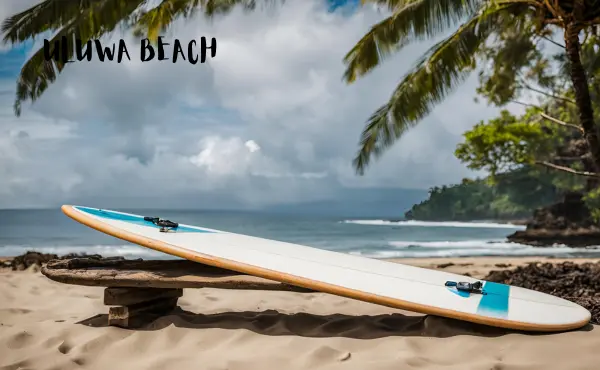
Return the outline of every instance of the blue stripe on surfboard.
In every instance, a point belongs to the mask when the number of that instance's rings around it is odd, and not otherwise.
[[[470,297],[471,294],[468,292],[463,291],[459,290],[458,290],[454,287],[447,287],[448,290],[453,293],[464,298],[466,298]]]
[[[160,227],[149,221],[144,220],[143,216],[130,215],[99,209],[91,208],[87,207],[75,206],[76,209],[89,214],[103,218],[121,221],[134,224],[160,229]],[[187,232],[210,233],[214,233],[214,231],[202,229],[203,228],[195,228],[183,226],[179,226],[179,227],[173,231],[180,232]]]
[[[490,282],[485,281],[482,291],[488,294],[483,294],[476,312],[479,314],[501,318],[506,318],[508,315],[510,290],[510,286],[508,285]]]

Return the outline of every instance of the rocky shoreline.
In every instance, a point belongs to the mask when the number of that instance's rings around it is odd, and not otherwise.
[[[551,263],[531,263],[525,266],[520,266],[513,269],[507,269],[491,271],[483,280],[507,284],[550,294],[572,301],[588,309],[592,315],[591,324],[600,324],[600,262],[592,263],[584,263],[564,262],[555,264]]]
[[[531,218],[510,220],[502,219],[489,220],[488,222],[526,226],[525,230],[519,230],[507,236],[507,240],[511,242],[539,247],[549,247],[557,245],[562,245],[575,248],[600,246],[600,222],[596,222],[593,218],[583,199],[583,194],[576,192],[567,192],[562,200],[552,205],[535,210]],[[437,221],[481,222],[482,220],[461,219],[447,220],[436,220]],[[419,220],[423,221],[435,221],[433,220]]]
[[[29,251],[21,255],[15,257],[7,258],[0,262],[0,268],[6,268],[15,271],[22,271],[34,267],[40,267],[52,260],[60,260],[76,258],[106,259],[100,255],[95,254],[93,255],[72,253],[60,256],[53,254],[47,254]]]
[[[600,245],[600,225],[593,218],[583,199],[583,195],[575,192],[570,192],[565,195],[563,200],[550,206],[538,209],[534,213],[532,218],[526,225],[526,229],[517,231],[506,237],[509,241],[517,243],[530,245],[538,247],[545,247],[559,244],[571,247],[588,247]]]

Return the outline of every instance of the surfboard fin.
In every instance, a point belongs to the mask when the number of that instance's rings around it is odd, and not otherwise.
[[[178,228],[178,223],[173,222],[169,220],[161,220],[160,218],[156,217],[144,217],[144,220],[147,221],[151,222],[156,225],[160,227],[159,231],[162,232],[167,232],[170,230]]]
[[[452,287],[456,287],[457,290],[472,293],[483,294],[487,294],[482,290],[483,284],[480,280],[474,283],[462,282],[447,281],[444,286]]]

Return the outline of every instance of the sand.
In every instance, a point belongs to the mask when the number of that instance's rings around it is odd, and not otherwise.
[[[390,369],[482,369],[600,369],[600,328],[591,325],[578,331],[554,334],[527,334],[507,331],[438,317],[421,315],[320,293],[263,292],[207,289],[186,289],[180,301],[181,311],[159,319],[144,329],[131,330],[105,326],[108,308],[102,302],[103,288],[67,285],[51,281],[34,270],[20,272],[0,271],[0,369],[225,369],[289,370],[294,369],[349,369],[353,370]],[[498,263],[517,265],[525,263],[532,259],[504,258],[462,258],[459,262],[446,259],[413,259],[402,261],[428,268],[451,261],[458,264],[444,268],[449,271],[484,275]]]

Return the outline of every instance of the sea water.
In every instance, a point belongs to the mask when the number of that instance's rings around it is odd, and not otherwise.
[[[376,258],[487,256],[559,256],[563,257],[584,256],[592,257],[600,256],[600,248],[569,248],[561,245],[545,248],[539,248],[507,242],[506,236],[524,227],[490,222],[445,222],[395,221],[380,219],[349,219],[344,217],[297,215],[293,214],[235,211],[143,210],[122,210],[146,216],[160,217],[171,221],[294,243],[330,250]],[[29,251],[60,254],[75,253],[100,254],[104,256],[117,256],[149,258],[174,258],[140,246],[106,235],[82,225],[66,216],[58,209],[46,210],[0,210],[0,256],[13,256]]]

